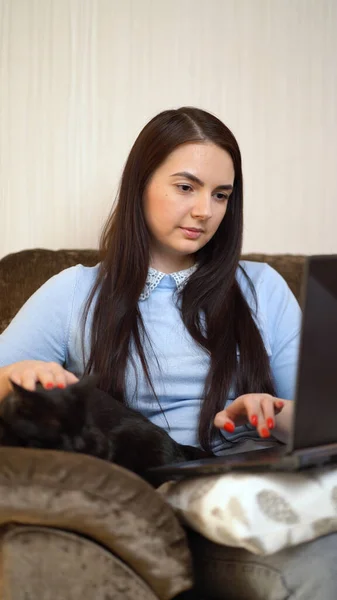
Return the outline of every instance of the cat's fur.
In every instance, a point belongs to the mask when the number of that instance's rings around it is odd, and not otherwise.
[[[96,387],[97,378],[90,376],[64,389],[55,388],[48,391],[38,384],[35,391],[29,391],[13,383],[13,391],[0,404],[0,445],[52,449],[89,454],[122,466],[136,473],[156,485],[157,479],[146,472],[148,468],[164,465],[170,463],[202,458],[211,455],[198,448],[179,444],[170,437],[165,430],[155,425],[138,412],[124,405]]]

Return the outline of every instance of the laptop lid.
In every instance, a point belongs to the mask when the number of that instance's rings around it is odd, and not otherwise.
[[[295,410],[292,434],[289,451],[330,444],[337,442],[337,255],[308,256],[305,269],[303,292],[303,313],[299,360],[297,377]]]

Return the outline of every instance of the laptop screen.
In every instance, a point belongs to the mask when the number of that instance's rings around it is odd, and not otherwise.
[[[328,444],[337,442],[337,256],[326,255],[308,257],[303,294],[303,316],[299,364],[297,378],[297,388],[295,414],[293,432],[292,449],[299,449]]]

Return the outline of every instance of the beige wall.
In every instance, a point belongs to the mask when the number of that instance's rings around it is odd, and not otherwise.
[[[321,253],[337,252],[337,0],[0,0],[0,257],[9,252],[32,247],[95,247],[102,224],[107,215],[128,150],[141,127],[158,111],[185,104],[195,105],[213,111],[233,130],[241,146],[244,162],[246,214],[244,248],[248,251]]]

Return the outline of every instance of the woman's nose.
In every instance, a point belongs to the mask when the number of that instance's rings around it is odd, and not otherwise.
[[[211,203],[212,199],[208,193],[199,194],[193,206],[191,213],[194,218],[198,218],[207,219],[212,216],[212,207]]]

